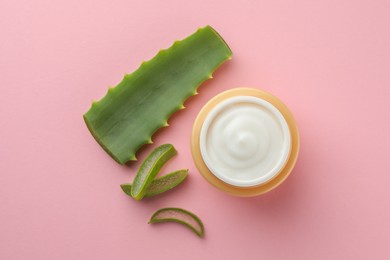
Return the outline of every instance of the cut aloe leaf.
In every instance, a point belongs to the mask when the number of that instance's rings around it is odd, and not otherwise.
[[[124,193],[128,195],[129,196],[131,196],[131,183],[123,183],[125,184],[121,184],[120,186]]]
[[[174,147],[170,144],[165,144],[158,147],[150,153],[141,165],[134,179],[133,183],[131,187],[131,195],[135,200],[141,200],[144,196],[147,189],[154,179],[164,164],[175,155],[177,152]]]
[[[180,170],[173,172],[162,177],[154,180],[149,187],[148,187],[146,192],[145,197],[149,197],[157,195],[167,191],[175,187],[181,183],[186,178],[188,174],[188,170]]]
[[[172,222],[176,222],[184,225],[188,227],[194,231],[199,237],[203,237],[204,235],[204,227],[202,221],[193,213],[183,209],[179,208],[162,208],[155,212],[152,216],[149,222],[150,223]]]
[[[136,152],[143,144],[152,143],[152,135],[160,128],[168,125],[167,121],[174,112],[184,108],[183,102],[189,97],[195,94],[199,84],[212,77],[212,72],[225,61],[231,58],[232,52],[218,33],[208,25],[198,30],[193,34],[181,41],[177,41],[169,48],[161,51],[153,58],[147,62],[143,62],[139,68],[131,74],[126,75],[122,81],[114,88],[109,88],[108,93],[99,101],[93,102],[91,108],[84,115],[84,119],[88,128],[96,140],[111,157],[121,164],[125,164],[128,160],[136,160]]]
[[[172,189],[181,183],[186,178],[188,174],[188,170],[179,170],[174,172],[167,174],[162,177],[156,179],[151,182],[150,186],[147,187],[144,197],[151,197],[162,193]],[[131,196],[131,188],[132,184],[130,183],[125,183],[121,185],[122,190],[128,195]]]

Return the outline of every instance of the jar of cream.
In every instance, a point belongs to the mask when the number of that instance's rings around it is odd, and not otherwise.
[[[191,141],[192,155],[198,170],[207,181],[219,189],[233,195],[242,196],[256,196],[272,190],[285,180],[292,170],[296,162],[299,149],[299,135],[295,121],[290,111],[281,101],[271,94],[257,89],[247,88],[237,88],[222,93],[213,98],[202,108],[195,121],[192,132]]]

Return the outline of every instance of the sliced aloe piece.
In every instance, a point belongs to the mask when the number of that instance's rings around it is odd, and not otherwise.
[[[125,184],[121,184],[120,186],[124,193],[128,195],[129,196],[131,196],[131,183],[123,183]]]
[[[131,196],[137,200],[141,200],[144,196],[147,189],[154,179],[164,164],[175,155],[177,152],[174,147],[170,144],[163,144],[152,151],[143,162],[140,167],[134,179],[131,189]]]
[[[184,225],[188,227],[194,231],[199,237],[203,237],[204,235],[204,227],[202,221],[193,213],[183,209],[179,208],[162,208],[155,212],[152,216],[149,222],[150,223],[172,222],[176,222]]]
[[[181,183],[188,175],[188,171],[187,169],[185,170],[179,170],[166,175],[160,178],[154,180],[147,189],[145,196],[145,197],[149,197],[157,195],[167,191],[175,187]]]
[[[96,140],[111,157],[121,164],[125,164],[128,160],[136,160],[136,152],[143,144],[152,143],[152,135],[160,128],[168,125],[167,121],[174,112],[184,108],[183,102],[189,97],[195,94],[199,84],[212,77],[212,73],[225,61],[231,58],[232,52],[218,33],[210,25],[198,30],[193,34],[181,41],[177,41],[169,48],[161,51],[153,58],[147,62],[143,62],[139,68],[131,74],[126,75],[122,81],[115,87],[109,89],[106,95],[99,101],[93,102],[91,108],[84,115],[84,119],[88,128]]]
[[[151,197],[162,193],[174,188],[175,187],[181,183],[186,178],[188,174],[188,170],[179,170],[165,175],[152,181],[150,185],[146,189],[144,197]],[[131,196],[131,188],[132,184],[130,183],[125,183],[120,185],[122,189],[127,195]]]

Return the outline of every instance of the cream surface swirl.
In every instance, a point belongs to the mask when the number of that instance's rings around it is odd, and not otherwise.
[[[288,125],[282,114],[270,103],[260,98],[249,96],[238,96],[228,99],[218,104],[207,116],[202,126],[200,136],[200,148],[202,157],[205,163],[210,170],[216,177],[229,184],[242,187],[249,187],[262,184],[270,180],[278,174],[283,167],[287,160],[289,155],[291,146],[290,133]]]

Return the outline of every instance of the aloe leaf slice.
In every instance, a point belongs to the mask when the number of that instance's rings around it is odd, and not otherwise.
[[[162,193],[172,189],[180,184],[186,178],[188,174],[188,170],[184,170],[179,170],[165,175],[152,181],[150,185],[146,189],[144,197],[151,197]],[[130,183],[125,183],[120,185],[122,189],[127,195],[131,196],[131,188],[132,184]]]
[[[199,237],[204,237],[204,227],[202,221],[193,213],[189,211],[179,208],[162,208],[155,212],[148,223],[154,224],[152,223],[171,222],[176,222],[184,225],[188,227],[194,231]]]
[[[140,167],[134,179],[131,189],[131,196],[137,200],[141,200],[144,196],[147,189],[154,179],[164,164],[175,155],[178,154],[174,147],[170,144],[163,144],[152,151],[143,162]]]
[[[197,94],[196,90],[201,83],[212,77],[212,73],[225,61],[231,58],[232,52],[220,35],[210,26],[205,26],[183,40],[175,42],[170,48],[161,51],[153,58],[147,62],[143,62],[139,68],[131,74],[126,75],[116,87],[109,89],[107,93],[101,100],[93,102],[91,108],[84,115],[84,120],[92,135],[107,153],[120,164],[124,164],[130,160],[136,160],[136,152],[143,144],[152,143],[152,135],[160,128],[168,125],[167,121],[174,112],[184,108],[183,102],[189,97]]]
[[[145,197],[149,197],[157,195],[167,191],[175,187],[181,183],[188,175],[188,169],[184,170],[179,170],[168,174],[160,178],[154,180],[147,189],[145,196]]]

